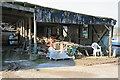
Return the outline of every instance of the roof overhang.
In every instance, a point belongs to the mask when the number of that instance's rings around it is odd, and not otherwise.
[[[33,13],[35,12],[36,16],[36,21],[39,22],[53,23],[68,24],[102,24],[114,26],[116,24],[116,20],[112,19],[113,18],[100,17],[94,16],[83,14],[73,12],[60,10],[46,7],[42,7],[42,6],[29,3],[25,2],[18,2],[12,1],[14,2],[4,2],[0,3],[0,6],[3,7],[9,8],[11,9],[15,9],[21,11]],[[36,9],[34,8],[37,7]]]

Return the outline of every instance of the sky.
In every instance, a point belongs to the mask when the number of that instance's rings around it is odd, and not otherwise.
[[[18,0],[16,1],[21,1],[28,2],[33,4],[37,4],[43,6],[53,8],[64,10],[71,11],[75,12],[80,13],[91,15],[97,16],[106,17],[112,18],[118,21],[118,8],[118,3],[120,0]],[[117,23],[115,26],[116,27],[118,26],[118,22]]]

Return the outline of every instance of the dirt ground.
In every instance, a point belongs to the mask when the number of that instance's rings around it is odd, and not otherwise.
[[[118,69],[117,65],[114,65],[109,64],[105,65],[100,65],[90,66],[82,67],[84,66],[75,67],[77,66],[71,67],[61,67],[57,68],[59,67],[49,68],[39,68],[40,71],[36,71],[36,69],[25,70],[13,71],[4,72],[2,73],[2,77],[7,78],[117,78],[118,76],[117,67]]]
[[[118,76],[118,59],[120,58],[110,58],[103,56],[105,57],[100,57],[96,59],[93,57],[86,57],[79,59],[71,60],[73,59],[60,60],[56,61],[47,59],[48,58],[43,58],[36,61],[32,61],[28,60],[28,55],[21,50],[19,51],[16,50],[18,49],[14,49],[14,51],[11,51],[11,49],[7,49],[3,52],[7,54],[5,56],[4,54],[5,61],[13,61],[13,60],[21,66],[22,66],[22,68],[15,71],[9,70],[0,71],[0,77],[5,78],[117,78]],[[21,62],[19,60],[26,60]],[[10,56],[9,57],[9,58],[6,57]],[[22,56],[24,55],[25,57]],[[4,67],[5,69],[5,66]]]
[[[28,69],[23,69],[15,71],[2,71],[2,77],[5,78],[117,78],[118,76],[118,63],[116,58],[110,58],[112,59],[107,58],[103,58],[97,59],[97,60],[91,57],[90,58],[86,58],[74,60],[64,60],[54,61],[50,61],[46,63],[38,64],[37,66],[37,64],[33,62],[32,65],[28,65],[33,67]],[[28,62],[30,61],[26,62],[29,64]],[[25,61],[24,63],[26,63]]]

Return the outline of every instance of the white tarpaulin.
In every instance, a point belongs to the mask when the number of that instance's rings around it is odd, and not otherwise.
[[[70,57],[66,54],[64,50],[60,49],[61,50],[56,50],[52,47],[49,47],[48,49],[50,53],[49,57],[51,58],[49,59],[60,59],[71,58],[73,57]]]

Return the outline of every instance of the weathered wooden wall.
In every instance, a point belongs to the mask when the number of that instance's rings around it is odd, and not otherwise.
[[[38,7],[35,11],[36,17],[36,21],[39,22],[46,22],[55,23],[59,23],[74,24],[102,24],[111,25],[112,21],[115,25],[116,21],[110,18],[104,18],[92,16],[82,14],[70,12],[69,11],[65,11],[53,9],[49,8],[41,7],[39,9]]]
[[[68,32],[70,34],[68,35],[70,39],[71,37],[71,42],[78,43],[79,41],[78,42],[79,35],[78,37],[79,33],[79,30],[78,25],[73,25],[69,26]]]

